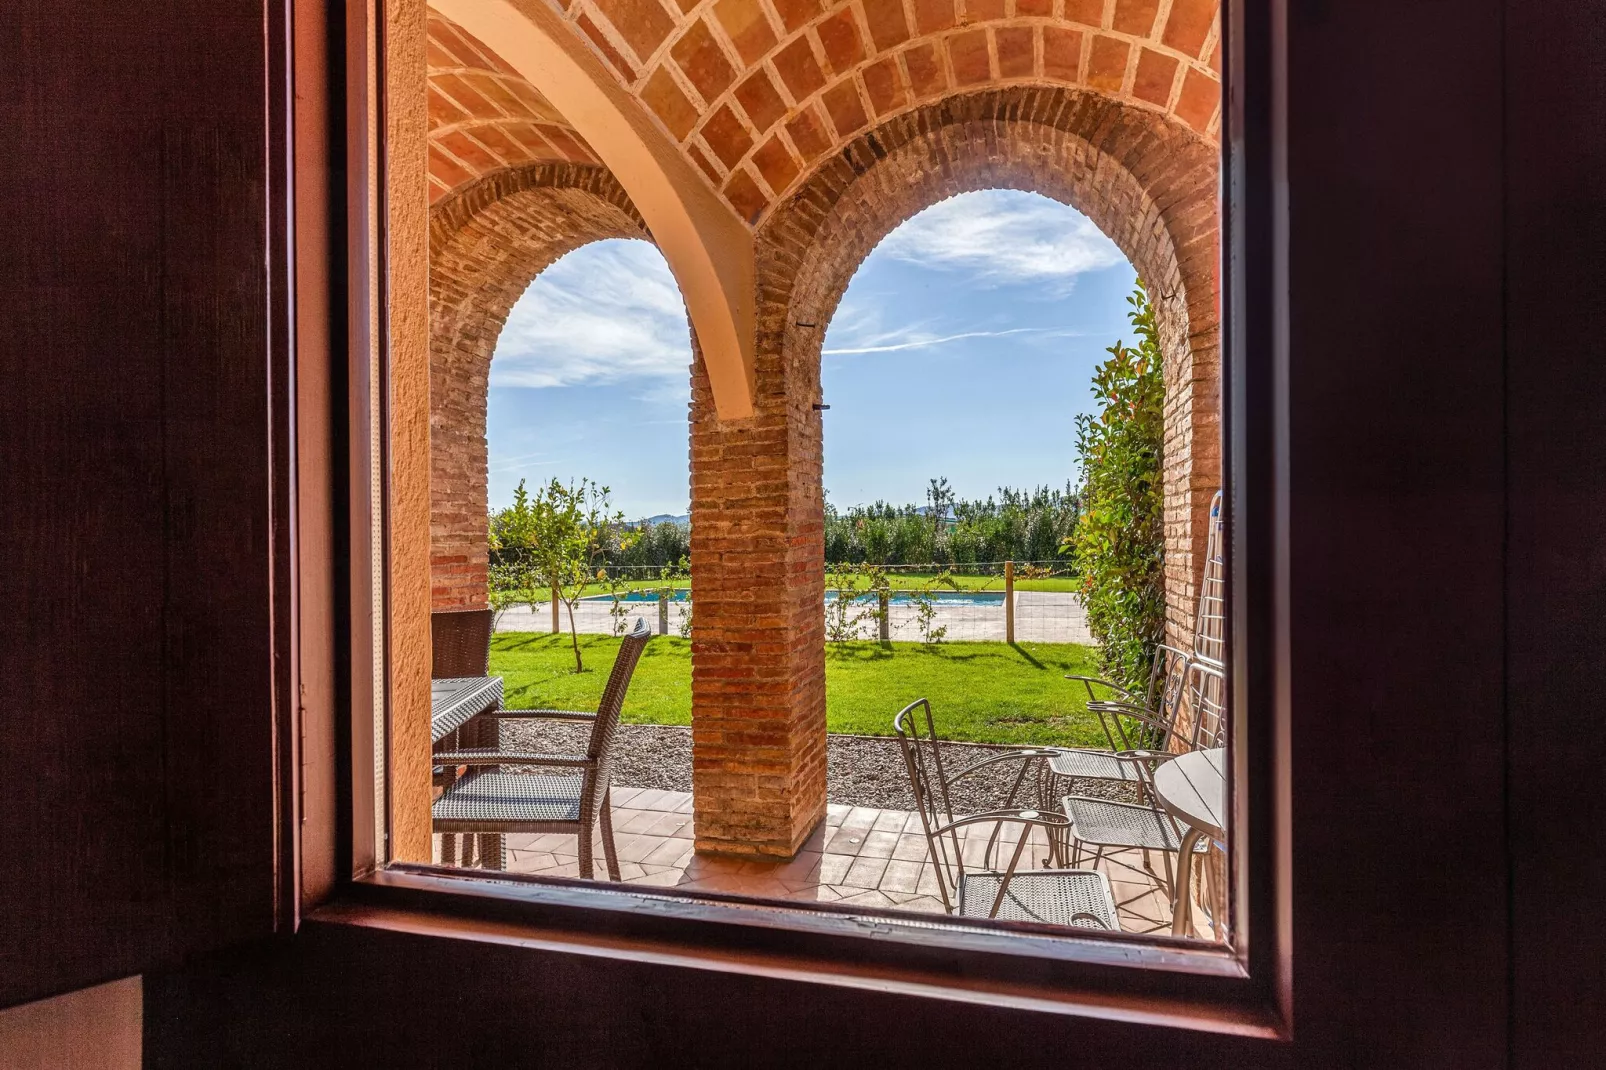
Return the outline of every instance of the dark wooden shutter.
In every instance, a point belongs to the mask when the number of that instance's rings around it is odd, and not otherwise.
[[[284,351],[270,322],[270,284],[278,267],[269,232],[283,215],[270,174],[269,57],[262,4],[233,0],[61,6],[30,0],[9,5],[0,42],[0,207],[0,757],[0,1006],[171,963],[188,953],[272,932],[275,915],[275,674],[288,616],[283,593],[284,475],[269,460],[289,425],[269,392],[283,381]]]

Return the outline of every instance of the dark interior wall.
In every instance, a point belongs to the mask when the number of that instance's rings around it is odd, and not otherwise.
[[[0,157],[0,756],[0,817],[9,849],[0,874],[0,1006],[176,962],[186,952],[272,931],[274,814],[270,556],[275,548],[270,383],[287,368],[270,313],[268,124],[263,4],[229,0],[72,6],[20,0],[5,5],[0,43],[0,123],[9,147]]]

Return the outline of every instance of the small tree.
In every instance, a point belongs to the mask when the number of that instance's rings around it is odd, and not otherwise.
[[[1164,628],[1162,459],[1164,386],[1163,363],[1151,304],[1142,283],[1128,300],[1138,344],[1130,349],[1120,342],[1106,350],[1111,356],[1094,371],[1094,390],[1100,411],[1077,417],[1077,447],[1081,468],[1080,517],[1066,545],[1083,580],[1083,596],[1091,632],[1100,641],[1106,675],[1125,686],[1142,687],[1153,650]]]
[[[621,511],[609,512],[609,489],[586,479],[565,486],[555,478],[530,498],[522,480],[515,492],[514,504],[493,518],[492,534],[497,547],[514,550],[532,591],[548,591],[567,608],[577,673],[584,671],[574,615],[574,607],[597,572],[597,563],[621,538],[628,539]]]

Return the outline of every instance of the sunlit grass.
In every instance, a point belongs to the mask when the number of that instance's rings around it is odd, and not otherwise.
[[[1062,679],[1065,674],[1097,675],[1097,650],[1073,644],[961,642],[924,646],[918,643],[858,641],[826,644],[827,731],[871,735],[890,735],[893,716],[907,703],[923,697],[931,700],[941,736],[957,740],[1016,744],[1105,745],[1097,720],[1083,708],[1081,686]],[[492,644],[491,672],[504,678],[504,701],[509,708],[595,709],[621,640],[605,636],[580,636],[586,671],[577,675],[568,634],[498,633]],[[651,639],[637,668],[624,709],[627,723],[691,724],[691,644],[682,638],[661,636]]]

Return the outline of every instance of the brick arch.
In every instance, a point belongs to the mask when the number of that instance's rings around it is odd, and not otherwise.
[[[702,376],[694,367],[692,418],[692,564],[699,596],[693,628],[694,782],[699,846],[714,850],[786,855],[796,850],[823,812],[825,781],[822,434],[819,411],[820,351],[826,326],[855,270],[889,231],[923,209],[959,193],[1001,186],[1045,194],[1079,209],[1110,236],[1151,284],[1167,360],[1167,587],[1172,629],[1191,625],[1192,563],[1203,552],[1203,511],[1219,478],[1219,405],[1193,402],[1220,392],[1216,290],[1218,163],[1212,144],[1164,115],[1082,90],[1024,85],[960,95],[899,115],[860,135],[810,173],[757,231],[757,412],[751,421],[719,422]],[[720,596],[756,586],[775,593],[759,599]]]
[[[465,184],[437,202],[430,216],[430,388],[432,605],[435,609],[484,607],[487,597],[487,472],[486,419],[489,370],[496,343],[510,310],[537,275],[561,256],[585,244],[609,238],[652,239],[627,195],[607,169],[596,165],[546,162],[495,171]]]
[[[1202,560],[1209,497],[1219,485],[1219,339],[1216,283],[1218,160],[1214,145],[1155,111],[1131,107],[1099,94],[1041,86],[962,95],[891,120],[859,138],[819,168],[759,234],[760,349],[777,347],[796,378],[789,388],[818,391],[819,352],[824,332],[855,270],[889,232],[927,207],[959,194],[995,187],[1040,193],[1082,212],[1120,248],[1149,287],[1167,365],[1165,508],[1168,614],[1173,639],[1190,634],[1195,594],[1195,562]]]

